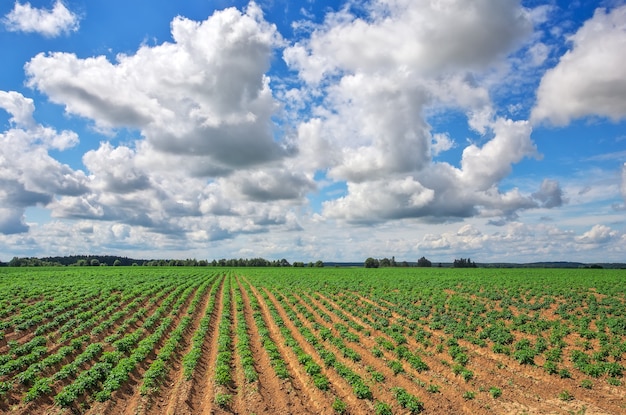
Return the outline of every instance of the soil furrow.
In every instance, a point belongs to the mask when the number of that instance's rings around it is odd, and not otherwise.
[[[201,320],[205,315],[211,299],[211,294],[219,296],[223,282],[223,277],[219,277],[215,284],[219,284],[219,289],[216,295],[211,289],[204,298],[201,306],[196,309],[197,311],[190,325],[185,334],[183,344],[173,359],[171,368],[162,388],[156,402],[152,405],[146,405],[146,411],[140,413],[159,414],[170,414],[174,415],[183,414],[192,414],[189,410],[189,400],[187,399],[190,389],[190,382],[186,381],[184,377],[182,362],[183,357],[189,352],[192,346],[191,338],[198,328]],[[211,319],[215,313],[214,309]]]
[[[384,375],[385,383],[376,383],[378,392],[383,394],[386,401],[396,407],[398,406],[395,399],[390,392],[390,388],[385,386],[388,382],[397,387],[401,387],[421,400],[428,411],[434,410],[435,413],[458,413],[458,408],[464,408],[464,413],[480,413],[468,403],[454,397],[447,397],[443,398],[438,394],[434,395],[427,393],[425,389],[419,388],[418,383],[432,382],[434,372],[419,374],[410,368],[408,364],[403,362],[405,373],[394,374],[392,370],[384,363],[397,358],[390,353],[386,352],[384,358],[374,356],[370,351],[376,344],[373,338],[362,335],[358,343],[347,343],[347,346],[356,351],[361,357],[359,364],[348,362],[347,364],[355,367],[358,371],[363,372],[364,368],[369,368]],[[333,323],[326,323],[320,317],[315,321],[328,329],[336,336],[340,335],[332,324],[344,322],[329,310],[324,308],[320,303],[314,304],[331,317]],[[315,315],[319,317],[318,313],[297,295],[294,295],[302,305]],[[365,373],[364,377],[370,378],[371,374]],[[398,412],[403,410],[398,407]],[[305,325],[310,324],[305,321]],[[453,401],[456,405],[452,405]]]
[[[272,368],[270,360],[266,352],[263,347],[257,327],[253,317],[253,313],[247,291],[242,287],[241,282],[237,279],[238,286],[241,293],[244,304],[244,314],[250,338],[250,347],[254,358],[256,371],[259,377],[256,383],[256,388],[259,394],[255,395],[248,401],[250,413],[263,413],[280,415],[284,415],[292,413],[290,408],[296,408],[303,403],[291,393],[287,393],[287,390],[292,388],[288,381],[279,379]],[[258,400],[252,400],[258,395]]]
[[[250,284],[252,290],[260,305],[262,314],[270,332],[270,336],[275,343],[293,375],[291,379],[292,389],[288,389],[288,393],[294,393],[300,398],[301,404],[299,408],[290,408],[290,413],[309,414],[328,414],[332,413],[331,405],[328,398],[313,385],[308,375],[304,373],[298,362],[296,357],[292,350],[285,346],[284,342],[277,340],[283,338],[277,325],[271,316],[268,306],[254,285]],[[288,324],[288,320],[284,321]]]
[[[104,404],[101,410],[96,406],[87,414],[109,414],[114,415],[119,414],[130,415],[134,415],[140,412],[144,405],[144,400],[140,394],[140,386],[145,372],[157,355],[157,352],[153,352],[141,365],[136,368],[131,375],[129,382],[121,389],[112,395],[112,399]],[[194,291],[190,293],[185,301],[180,308],[170,326],[170,332],[178,325],[189,305],[200,287],[197,287]],[[167,340],[167,335],[157,343],[155,350],[159,350]],[[166,318],[171,310],[164,314]],[[208,297],[205,293],[204,297]]]
[[[329,378],[332,386],[336,389],[336,393],[341,399],[345,401],[354,412],[371,411],[371,403],[357,399],[347,381],[337,374],[334,370],[330,369],[324,368],[323,373]],[[324,365],[320,356],[313,346],[308,343],[295,326],[293,321],[288,317],[283,307],[277,300],[273,293],[266,291],[268,295],[292,332],[302,348],[310,355],[317,357],[317,363],[323,367]],[[342,358],[339,352],[330,344],[324,343],[325,348],[333,352],[339,361],[352,369],[355,369],[353,362]],[[300,321],[307,328],[314,332],[311,325],[297,310],[292,310],[297,314]],[[357,367],[355,372],[361,371],[362,368]],[[365,379],[367,376],[361,376]]]
[[[216,294],[216,300],[213,311],[209,320],[209,328],[202,346],[201,357],[197,365],[191,380],[187,381],[188,387],[184,407],[176,410],[175,414],[186,414],[185,410],[189,407],[190,413],[194,415],[210,413],[213,406],[214,388],[214,383],[213,379],[217,352],[217,344],[220,320],[223,312],[224,302],[224,295],[227,295],[224,289],[226,277],[222,277],[219,288]],[[183,393],[181,397],[186,396]]]
[[[597,391],[591,391],[580,388],[574,379],[563,379],[546,374],[541,368],[527,365],[522,370],[517,362],[495,353],[488,349],[478,347],[462,339],[458,339],[459,345],[466,348],[470,351],[470,361],[468,366],[475,374],[475,380],[472,384],[477,385],[479,389],[487,390],[491,387],[497,387],[503,390],[502,396],[495,400],[488,397],[481,399],[492,411],[494,407],[501,407],[504,412],[511,408],[519,412],[532,412],[540,409],[561,413],[563,409],[578,410],[583,404],[587,409],[588,414],[620,413],[623,409],[623,402],[613,396],[598,396]],[[392,315],[392,319],[395,323],[401,318],[397,313],[357,293],[351,293],[361,300],[390,311]],[[557,398],[559,394],[565,390],[570,391],[575,391],[578,402],[574,401],[565,402]],[[443,332],[422,325],[423,329],[431,333],[434,338],[445,336]],[[437,363],[437,359],[431,358],[425,360],[429,365]],[[409,338],[409,345],[420,347],[414,339]],[[332,304],[332,299],[324,298]],[[446,353],[445,357],[450,358]]]

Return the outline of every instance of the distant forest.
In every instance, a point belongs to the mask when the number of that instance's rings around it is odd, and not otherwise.
[[[263,258],[213,259],[212,261],[192,259],[135,259],[126,257],[109,255],[73,255],[40,258],[32,257],[14,258],[7,262],[0,261],[0,267],[38,267],[61,266],[182,266],[205,267],[347,267],[383,268],[390,267],[434,267],[457,268],[591,268],[626,269],[626,263],[587,263],[562,261],[525,263],[477,263],[468,258],[455,259],[450,262],[442,262],[434,263],[423,257],[414,262],[396,261],[395,257],[378,259],[370,257],[363,262],[327,262],[320,260],[313,262],[303,262],[295,261],[291,263],[285,259],[275,260],[268,260]]]

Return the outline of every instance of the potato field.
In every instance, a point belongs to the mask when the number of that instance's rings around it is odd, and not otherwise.
[[[179,414],[608,414],[626,414],[626,270],[383,268],[379,269],[301,268],[68,267],[64,268],[0,268],[0,414]]]

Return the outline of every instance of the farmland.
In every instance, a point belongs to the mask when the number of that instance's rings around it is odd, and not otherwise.
[[[15,414],[223,414],[343,414],[553,413],[620,414],[626,412],[625,362],[626,356],[626,272],[619,270],[468,269],[408,268],[364,269],[283,268],[88,267],[44,269],[0,269],[0,412]]]

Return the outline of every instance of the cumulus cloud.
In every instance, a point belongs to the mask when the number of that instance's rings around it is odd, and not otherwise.
[[[296,140],[303,164],[311,169],[323,169],[330,180],[347,183],[347,194],[323,204],[324,217],[358,223],[372,223],[409,218],[418,218],[426,222],[442,222],[480,215],[513,218],[516,210],[537,207],[538,202],[514,189],[503,193],[498,188],[499,183],[511,173],[513,165],[526,157],[540,157],[530,136],[532,131],[531,123],[497,117],[491,102],[489,90],[480,83],[481,74],[502,60],[532,32],[532,16],[516,1],[498,2],[497,6],[485,1],[463,2],[463,7],[454,2],[407,1],[372,1],[367,3],[365,15],[354,15],[349,8],[329,14],[321,25],[313,26],[310,37],[287,47],[283,54],[284,59],[307,85],[297,97],[312,96],[314,117],[299,123]],[[470,127],[482,136],[483,144],[470,144],[463,150],[459,168],[444,162],[434,162],[432,158],[458,144],[459,140],[445,132],[433,133],[427,119],[429,111],[438,111],[444,108],[459,109],[465,113]],[[534,52],[539,61],[544,50],[538,46]],[[309,144],[317,149],[315,153],[307,152]],[[490,34],[497,30],[503,36],[496,38]]]
[[[584,244],[605,244],[613,240],[618,236],[618,232],[605,225],[594,225],[591,229],[580,236],[576,238],[577,242]]]
[[[541,202],[542,207],[548,208],[552,208],[562,206],[566,201],[563,195],[563,191],[560,187],[559,182],[554,180],[548,179],[544,179],[542,183],[539,191],[532,194],[533,198]]]
[[[78,137],[74,132],[68,131],[59,132],[49,127],[44,127],[36,123],[33,117],[34,107],[32,100],[15,91],[0,91],[0,107],[9,113],[12,128],[0,133],[0,191],[0,203],[3,207],[0,220],[0,233],[26,232],[28,228],[23,219],[25,209],[32,206],[45,206],[53,200],[54,195],[76,195],[84,193],[87,189],[87,179],[82,172],[74,170],[50,156],[49,150],[64,150],[78,144]]]
[[[141,170],[136,164],[136,155],[134,151],[128,147],[124,146],[120,146],[115,148],[109,143],[101,143],[100,147],[96,150],[88,151],[83,157],[83,162],[92,175],[91,185],[92,189],[96,188],[102,191],[109,191],[115,193],[126,193],[146,189],[150,187],[150,181],[148,173]]]
[[[237,193],[235,197],[261,202],[269,202],[279,200],[297,200],[302,199],[307,191],[311,191],[315,189],[315,185],[313,181],[300,173],[284,169],[270,169],[251,171],[243,171],[223,180],[224,188],[229,189],[229,193],[233,191]]]
[[[573,48],[563,55],[556,67],[546,72],[537,91],[537,102],[532,112],[532,119],[537,122],[546,120],[556,125],[566,125],[573,119],[593,115],[607,117],[616,121],[626,117],[626,102],[623,98],[626,91],[626,57],[623,52],[626,48],[626,4],[609,11],[602,9],[597,9],[592,17],[569,39]]]
[[[431,152],[433,156],[435,156],[452,148],[456,145],[447,133],[439,133],[433,135],[431,146]]]
[[[154,46],[142,46],[134,55],[118,55],[115,63],[102,56],[80,59],[75,54],[58,52],[38,55],[25,65],[29,85],[48,95],[53,102],[64,105],[67,112],[91,119],[99,129],[108,130],[124,127],[139,129],[151,149],[161,153],[164,163],[170,167],[180,161],[179,156],[192,156],[197,158],[190,167],[195,174],[208,176],[227,174],[234,169],[276,161],[287,155],[287,150],[274,140],[271,119],[277,107],[265,73],[268,69],[272,51],[282,41],[275,27],[264,20],[261,9],[252,2],[243,13],[234,8],[218,11],[201,23],[179,16],[170,23],[173,41]]]
[[[9,121],[13,124],[17,126],[29,128],[34,126],[33,114],[35,107],[32,99],[24,97],[23,95],[15,91],[0,91],[0,107],[6,110],[11,116]]]
[[[23,4],[18,1],[15,2],[14,7],[4,18],[3,22],[8,31],[16,32],[38,33],[46,37],[56,37],[64,33],[68,33],[77,31],[79,27],[79,17],[67,8],[61,0],[57,0],[51,10],[37,8],[33,7],[27,2]]]
[[[511,173],[512,165],[520,161],[525,157],[537,156],[537,150],[530,137],[532,129],[529,123],[525,121],[517,121],[498,119],[493,126],[494,137],[481,147],[472,144],[464,149],[461,161],[462,179],[469,185],[479,190],[487,190]]]
[[[351,222],[368,223],[373,223],[385,220],[421,216],[424,209],[434,197],[434,190],[425,188],[422,184],[410,177],[396,180],[372,181],[360,183],[348,183],[348,195],[336,200],[324,202],[324,213],[331,218],[342,218]]]
[[[406,0],[392,1],[375,0],[369,3],[369,19],[357,18],[345,9],[327,17],[324,25],[313,32],[310,38],[285,50],[284,57],[288,64],[299,71],[299,75],[307,82],[318,83],[325,77],[341,71],[375,73],[404,68],[427,75],[437,75],[444,71],[459,68],[483,68],[490,64],[494,58],[503,54],[533,29],[529,17],[517,0],[508,0],[495,3],[483,0],[434,2],[423,0]]]

